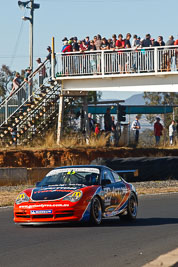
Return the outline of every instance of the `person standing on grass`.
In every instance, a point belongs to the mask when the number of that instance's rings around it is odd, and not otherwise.
[[[101,132],[100,129],[100,124],[98,123],[96,123],[95,132],[95,136],[98,137],[99,137]]]
[[[105,132],[110,132],[111,130],[112,123],[112,119],[110,113],[110,108],[107,108],[106,113],[104,116],[104,120]]]
[[[162,135],[163,127],[161,123],[160,122],[160,118],[158,117],[157,116],[156,121],[154,124],[154,132],[156,143],[156,145],[159,145],[160,141],[160,136]]]
[[[136,116],[135,119],[135,121],[133,121],[131,128],[134,132],[135,139],[135,143],[137,146],[139,139],[139,131],[141,127],[138,116]]]
[[[93,120],[91,112],[90,114],[89,112],[88,117],[89,125],[90,133],[95,132],[95,124],[96,124],[95,120]]]
[[[173,119],[171,123],[169,126],[169,134],[170,144],[172,147],[174,139],[176,131],[175,122]]]

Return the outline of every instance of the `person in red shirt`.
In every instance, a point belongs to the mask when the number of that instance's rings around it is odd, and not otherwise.
[[[63,53],[68,52],[72,52],[72,46],[69,40],[69,43],[68,41],[64,41],[64,45],[62,49],[62,51]]]
[[[123,73],[125,64],[124,61],[124,53],[120,51],[118,53],[119,72],[122,73]],[[123,35],[121,34],[118,35],[118,40],[116,42],[116,49],[124,49],[125,45],[125,41],[123,39]]]
[[[72,73],[72,66],[70,63],[69,65],[67,59],[70,54],[69,53],[66,58],[66,55],[63,54],[62,57],[62,74],[66,75],[70,75],[68,74]],[[63,42],[62,53],[65,53],[72,52],[73,48],[72,50],[72,45],[70,40],[68,41],[67,42],[66,37]],[[67,65],[66,63],[67,61]]]
[[[98,137],[99,137],[100,133],[100,125],[101,124],[97,123],[95,129],[95,136]]]
[[[116,47],[117,49],[121,49],[125,47],[125,41],[123,39],[123,35],[121,34],[118,35],[118,40],[116,42]]]
[[[176,48],[175,51],[175,55],[176,67],[178,71],[178,48]],[[178,46],[178,38],[176,41],[175,39],[174,45],[177,46]]]
[[[158,117],[157,116],[156,121],[154,124],[154,133],[156,141],[156,145],[159,145],[160,139],[161,134],[162,136],[163,127],[161,123],[160,122],[160,118]]]
[[[85,40],[82,40],[82,41],[79,48],[80,51],[83,52],[88,50],[88,46],[85,44]]]

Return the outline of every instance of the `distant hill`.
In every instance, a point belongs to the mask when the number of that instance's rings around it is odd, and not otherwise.
[[[144,105],[145,103],[145,101],[143,97],[144,94],[142,92],[141,94],[137,94],[133,95],[127,99],[126,99],[124,104],[122,105]]]

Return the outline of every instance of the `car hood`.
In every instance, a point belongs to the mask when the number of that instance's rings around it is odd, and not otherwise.
[[[31,198],[33,201],[48,200],[54,200],[59,199],[63,197],[68,194],[69,194],[74,191],[84,187],[84,185],[77,185],[75,186],[71,186],[73,187],[67,186],[63,187],[65,186],[53,187],[54,186],[48,187],[38,187],[32,190]]]

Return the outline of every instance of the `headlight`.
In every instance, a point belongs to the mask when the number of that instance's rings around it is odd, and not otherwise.
[[[71,202],[76,202],[80,200],[83,194],[83,192],[78,190],[79,191],[76,191],[69,195],[63,198],[63,200],[67,200]]]
[[[30,198],[25,194],[27,193],[20,193],[16,199],[16,204],[20,204],[24,202],[28,202]]]

